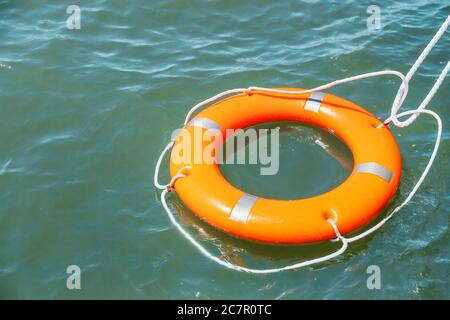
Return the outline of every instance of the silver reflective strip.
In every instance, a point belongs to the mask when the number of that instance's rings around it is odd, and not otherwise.
[[[308,99],[308,100],[305,105],[304,109],[318,113],[319,111],[320,105],[325,95],[325,93],[321,92],[313,92]]]
[[[373,162],[366,162],[368,163],[364,163],[358,164],[358,165],[355,171],[355,173],[368,173],[373,174],[383,179],[387,182],[389,183],[392,177],[392,171],[386,167],[377,163]]]
[[[255,203],[259,198],[255,196],[247,194],[243,194],[236,204],[232,210],[230,216],[228,217],[232,220],[241,222],[246,223],[247,220],[250,214],[250,212],[252,208]]]
[[[212,120],[207,118],[195,118],[188,122],[187,126],[200,127],[208,130],[214,133],[215,132],[220,131],[221,128],[219,124]]]

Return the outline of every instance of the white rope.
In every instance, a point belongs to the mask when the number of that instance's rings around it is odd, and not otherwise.
[[[402,80],[402,84],[405,88],[404,92],[405,98],[408,91],[408,82],[405,76],[401,73],[397,71],[391,70],[382,70],[384,71],[379,71],[362,74],[337,80],[311,89],[305,90],[285,90],[253,86],[248,88],[241,88],[229,90],[220,93],[199,103],[192,108],[187,114],[184,124],[185,125],[188,123],[195,111],[208,104],[218,99],[226,96],[231,94],[240,93],[250,92],[255,90],[275,93],[290,94],[302,94],[325,90],[341,84],[368,78],[389,75],[393,75],[398,77]]]
[[[448,27],[450,23],[450,14],[443,24],[408,72],[406,76],[397,71],[389,70],[373,72],[363,74],[338,80],[307,90],[286,90],[258,87],[241,88],[228,90],[220,93],[195,105],[187,114],[184,125],[188,123],[195,111],[219,99],[232,94],[250,92],[255,90],[268,92],[288,94],[303,94],[328,89],[340,84],[377,76],[392,75],[399,77],[402,81],[391,108],[391,115],[383,124],[393,123],[399,127],[406,127],[415,121],[419,114],[425,113],[434,117],[437,122],[437,133],[434,148],[429,160],[423,172],[406,199],[387,216],[371,228],[356,236],[347,239],[341,235],[333,219],[326,220],[331,225],[336,235],[336,240],[343,242],[340,249],[328,255],[283,267],[270,269],[252,269],[236,265],[213,255],[191,236],[176,220],[166,201],[166,196],[169,192],[174,191],[174,185],[177,180],[186,176],[181,170],[171,179],[170,183],[163,185],[158,182],[159,172],[162,161],[166,153],[170,150],[174,143],[173,140],[165,147],[157,161],[154,177],[154,186],[162,190],[161,199],[164,208],[173,224],[187,240],[191,242],[204,256],[224,267],[238,271],[260,274],[274,273],[287,270],[295,269],[323,262],[334,258],[345,252],[349,243],[362,239],[380,228],[410,201],[422,184],[430,170],[438,151],[442,133],[442,121],[438,114],[433,111],[425,109],[436,93],[450,70],[450,59],[431,89],[417,109],[398,113],[407,95],[409,81]],[[397,119],[407,115],[411,115],[403,122]]]
[[[431,168],[438,151],[441,139],[442,131],[442,121],[438,114],[433,111],[425,109],[426,110],[412,110],[403,112],[397,115],[397,117],[402,117],[406,115],[418,113],[423,113],[428,114],[434,117],[437,122],[437,132],[435,145],[429,160],[426,166],[419,179],[416,183],[411,191],[404,201],[398,206],[388,215],[378,223],[369,229],[362,233],[356,236],[347,239],[349,243],[354,242],[367,236],[377,230],[382,226],[389,220],[391,219],[393,215],[399,211],[407,204],[408,204],[419,188],[420,187]]]
[[[417,109],[417,111],[404,121],[399,121],[397,114],[407,95],[408,91],[408,84],[412,77],[429,54],[438,41],[442,36],[450,24],[450,15],[449,15],[410,69],[406,76],[397,71],[389,70],[367,73],[334,81],[308,90],[284,90],[260,87],[238,88],[225,91],[218,94],[195,105],[188,113],[185,120],[184,125],[188,123],[194,112],[200,108],[218,99],[231,94],[249,92],[253,90],[257,90],[276,93],[299,94],[309,93],[328,89],[340,84],[383,75],[394,75],[399,77],[402,81],[391,108],[391,113],[390,117],[387,121],[392,121],[397,127],[405,127],[411,124],[417,117],[420,113],[419,110],[423,110],[428,104],[436,93],[450,70],[450,61],[448,61],[434,85]]]
[[[317,258],[294,264],[278,268],[266,269],[255,269],[243,267],[229,262],[213,255],[206,249],[190,234],[178,223],[168,205],[166,200],[166,196],[170,190],[167,189],[161,192],[161,198],[162,204],[168,215],[170,220],[182,235],[193,245],[207,258],[229,269],[256,274],[266,274],[295,269],[315,264],[321,263],[334,258],[342,254],[348,248],[348,240],[341,236],[335,223],[331,218],[327,220],[331,225],[336,234],[337,238],[343,243],[340,249],[328,255]]]
[[[432,39],[425,48],[410,69],[406,76],[407,83],[409,82],[415,73],[426,58],[429,54],[438,41],[443,35],[450,24],[450,15],[448,15],[446,19]],[[399,89],[393,105],[391,110],[391,114],[390,119],[396,126],[401,127],[405,127],[409,125],[416,119],[420,112],[413,113],[409,118],[402,122],[398,120],[397,114],[406,96],[402,94],[403,88],[403,83]],[[417,110],[423,110],[429,102],[436,92],[441,84],[446,75],[449,71],[450,65],[449,67],[450,61],[449,61],[444,69],[433,87],[425,99],[422,103]]]
[[[166,189],[167,188],[169,184],[164,185],[159,183],[158,180],[160,168],[162,161],[165,155],[168,151],[173,146],[174,142],[172,140],[171,142],[167,144],[167,145],[163,150],[160,155],[157,162],[154,174],[154,186],[159,189],[162,190]]]

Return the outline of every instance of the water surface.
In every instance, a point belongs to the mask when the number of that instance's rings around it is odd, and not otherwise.
[[[381,2],[382,30],[368,30],[366,25],[368,1],[341,1],[332,3],[315,1],[133,1],[105,0],[77,1],[82,11],[81,30],[68,30],[66,9],[72,2],[54,0],[45,2],[0,0],[0,137],[0,298],[30,298],[221,299],[397,298],[416,299],[450,298],[449,275],[450,271],[449,222],[450,195],[448,190],[450,133],[448,126],[450,93],[448,80],[430,105],[444,120],[443,142],[435,165],[414,200],[375,235],[351,245],[348,251],[336,260],[301,270],[270,275],[250,275],[227,270],[207,260],[185,241],[170,223],[152,185],[153,170],[159,153],[168,141],[172,130],[179,127],[191,106],[225,89],[255,85],[271,87],[312,87],[340,78],[376,70],[395,69],[405,73],[450,11],[447,1],[385,1]],[[318,132],[298,125],[290,128],[296,133],[283,139],[280,177],[264,178],[250,167],[238,168],[239,177],[229,177],[243,189],[280,196],[309,196],[308,192],[321,193],[345,177],[347,171],[309,138]],[[233,262],[256,268],[280,266],[327,253],[336,248],[336,244],[284,247],[257,244],[232,238],[200,222],[174,196],[170,201],[185,226],[213,252]],[[399,193],[389,208],[396,206],[405,198],[425,166],[434,143],[435,123],[424,115],[407,129],[392,129],[403,155],[403,178]],[[386,118],[399,82],[393,78],[367,80],[334,88],[330,92],[358,103],[380,118]],[[450,35],[448,31],[413,80],[405,108],[416,108],[449,58]],[[66,267],[73,264],[80,266],[82,273],[82,290],[66,289]],[[374,264],[381,266],[382,290],[368,290],[366,268]],[[327,165],[327,177],[317,175]]]

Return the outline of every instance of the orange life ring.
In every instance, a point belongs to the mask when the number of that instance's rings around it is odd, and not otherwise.
[[[173,178],[186,165],[191,167],[186,177],[175,181],[175,188],[182,201],[199,217],[215,227],[238,237],[261,242],[294,244],[314,242],[333,239],[336,234],[326,219],[333,218],[342,235],[356,230],[370,221],[387,205],[399,186],[401,174],[401,157],[397,144],[388,127],[378,127],[381,123],[377,118],[361,107],[345,99],[329,94],[317,92],[310,94],[294,94],[274,93],[256,90],[251,92],[235,95],[215,103],[199,113],[185,126],[185,130],[191,131],[199,127],[203,130],[218,129],[223,136],[227,128],[237,129],[271,121],[298,121],[314,125],[328,130],[338,136],[351,149],[354,160],[354,167],[352,173],[341,185],[330,191],[307,199],[289,200],[281,200],[262,198],[250,195],[230,184],[222,175],[216,163],[178,163],[173,160],[175,154],[172,150],[170,164],[170,173]],[[180,142],[179,138],[174,145],[174,149]]]

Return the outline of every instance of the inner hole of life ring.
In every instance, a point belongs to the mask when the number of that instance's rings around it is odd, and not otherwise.
[[[219,167],[224,177],[237,188],[250,194],[260,197],[283,200],[300,199],[309,198],[329,191],[341,184],[351,174],[353,166],[353,156],[351,151],[344,142],[331,132],[318,127],[303,123],[287,121],[280,122],[269,122],[246,128],[227,137],[222,146],[223,159]],[[238,134],[244,135],[244,143],[238,141]],[[234,143],[230,143],[229,139],[234,139]]]

